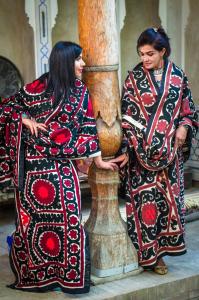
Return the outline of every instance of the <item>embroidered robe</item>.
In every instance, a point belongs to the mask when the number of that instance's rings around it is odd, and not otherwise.
[[[183,156],[182,149],[176,149],[175,144],[175,132],[179,125],[187,125],[189,129],[186,142],[190,151],[192,137],[195,136],[197,128],[197,117],[187,79],[184,73],[176,65],[169,61],[165,61],[164,72],[162,78],[161,86],[159,87],[154,78],[153,71],[147,71],[140,63],[131,73],[130,71],[124,85],[122,103],[122,108],[123,120],[122,124],[124,135],[123,146],[128,152],[130,157],[128,166],[122,172],[122,178],[126,191],[126,195],[127,201],[126,206],[128,233],[137,251],[140,265],[145,267],[155,265],[158,259],[166,254],[173,255],[179,255],[185,253],[184,232],[184,197],[183,174]]]
[[[13,179],[16,189],[16,201],[17,219],[16,230],[13,235],[13,241],[10,256],[11,267],[16,277],[15,283],[11,285],[12,288],[23,289],[29,291],[44,291],[60,287],[64,292],[73,293],[83,293],[89,291],[90,283],[90,270],[89,253],[87,237],[81,222],[81,197],[78,177],[74,161],[80,158],[91,157],[100,155],[99,143],[97,135],[95,119],[93,115],[91,102],[87,88],[80,80],[76,80],[75,88],[71,90],[69,96],[61,101],[57,107],[53,110],[53,96],[45,90],[45,82],[37,80],[23,88],[14,96],[4,101],[0,108],[0,132],[1,136],[0,153],[0,187],[7,187]],[[39,131],[38,137],[31,135],[30,131],[22,125],[22,113],[25,113],[40,123],[45,123],[48,131]]]

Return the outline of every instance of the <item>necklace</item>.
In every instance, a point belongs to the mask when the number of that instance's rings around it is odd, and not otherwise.
[[[155,69],[153,70],[154,76],[161,75],[162,75],[163,71],[163,68],[158,68],[160,69]]]

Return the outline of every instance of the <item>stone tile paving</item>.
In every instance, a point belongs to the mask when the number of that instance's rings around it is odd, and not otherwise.
[[[14,209],[12,206],[5,209],[0,208],[0,300],[9,300],[13,299],[18,300],[34,300],[38,299],[45,300],[62,299],[103,300],[108,299],[123,300],[143,300],[176,300],[199,299],[199,221],[191,222],[186,225],[186,235],[188,251],[185,255],[177,257],[166,257],[165,260],[169,268],[169,273],[164,276],[160,276],[151,272],[144,272],[138,275],[91,287],[90,293],[86,295],[72,295],[64,294],[61,292],[52,292],[39,294],[35,293],[31,293],[12,290],[5,286],[13,281],[13,275],[10,269],[8,259],[8,252],[6,242],[6,236],[10,234],[14,228]],[[83,221],[85,221],[89,213],[89,205],[85,205],[83,212]],[[124,204],[122,201],[120,208],[122,216],[125,217],[125,211]]]

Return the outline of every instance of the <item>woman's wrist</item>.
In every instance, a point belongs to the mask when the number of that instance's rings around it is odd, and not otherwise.
[[[97,167],[99,167],[102,161],[102,157],[101,156],[97,156],[93,158],[94,162]]]

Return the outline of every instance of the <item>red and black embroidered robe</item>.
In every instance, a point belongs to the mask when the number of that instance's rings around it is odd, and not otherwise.
[[[45,83],[37,80],[23,88],[14,96],[4,101],[0,108],[0,132],[1,136],[0,153],[0,187],[7,187],[13,179],[16,187],[16,201],[17,219],[16,230],[13,235],[13,241],[10,256],[11,265],[17,281],[10,287],[32,291],[43,291],[59,287],[65,292],[74,293],[88,292],[90,284],[90,267],[87,240],[85,232],[81,222],[81,199],[79,181],[74,163],[75,159],[100,155],[96,126],[93,115],[91,102],[87,88],[80,80],[76,80],[75,88],[71,90],[69,96],[61,101],[57,107],[53,110],[53,97],[45,89]],[[22,113],[26,113],[29,117],[35,118],[36,121],[47,125],[47,132],[40,131],[38,137],[33,136],[22,124]]]
[[[167,254],[172,255],[177,255],[185,253],[185,246],[183,233],[184,221],[184,209],[183,164],[182,149],[177,149],[174,145],[176,129],[181,125],[187,125],[189,129],[186,143],[190,149],[191,143],[191,139],[195,135],[197,126],[196,113],[187,79],[184,73],[176,66],[171,62],[165,61],[164,71],[160,88],[156,82],[152,71],[145,70],[140,63],[129,75],[126,80],[124,86],[122,102],[122,108],[123,120],[122,124],[124,135],[124,147],[126,147],[130,157],[129,163],[122,175],[126,189],[127,202],[126,205],[128,232],[131,239],[138,253],[140,265],[145,266],[154,266],[159,258]]]

